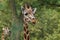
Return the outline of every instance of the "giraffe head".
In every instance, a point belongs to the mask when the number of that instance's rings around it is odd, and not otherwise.
[[[8,27],[3,27],[2,30],[4,34],[4,35],[9,36],[11,31],[10,31]]]
[[[34,15],[36,11],[36,8],[32,8],[29,4],[25,4],[25,5],[20,8],[22,8],[22,12],[24,16],[25,21],[32,22],[34,25],[36,22],[36,20]]]

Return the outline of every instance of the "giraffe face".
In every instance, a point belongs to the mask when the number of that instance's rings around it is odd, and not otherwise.
[[[36,8],[32,8],[30,5],[26,4],[23,6],[21,6],[22,13],[24,16],[25,21],[28,21],[33,23],[34,25],[36,22],[36,20],[34,15],[36,11]]]
[[[30,7],[29,9],[25,9],[24,12],[24,17],[26,20],[27,21],[32,22],[34,25],[36,22],[36,20],[32,9]]]
[[[2,29],[4,33],[4,35],[10,35],[10,31],[8,27],[3,27],[3,29]]]

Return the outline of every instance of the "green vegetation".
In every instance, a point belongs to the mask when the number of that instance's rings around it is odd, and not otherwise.
[[[35,14],[36,20],[37,21],[35,25],[32,24],[29,24],[29,30],[30,30],[30,40],[60,40],[60,0],[15,0],[15,1],[12,1],[12,0],[0,0],[0,40],[1,40],[2,27],[5,27],[6,24],[11,29],[11,32],[12,32],[11,37],[9,37],[10,38],[10,40],[23,40],[23,25],[22,24],[23,24],[22,19],[20,19],[21,16],[20,15],[21,15],[21,5],[23,5],[25,2],[27,2],[32,5],[32,7],[36,7],[37,8],[36,14]],[[16,5],[15,6],[12,6],[10,4]],[[15,8],[15,10],[13,10]],[[11,2],[8,1],[11,1]],[[12,3],[11,3],[12,2]],[[16,8],[15,7],[16,7]],[[13,9],[12,8],[13,8]],[[8,39],[7,40],[8,40]]]

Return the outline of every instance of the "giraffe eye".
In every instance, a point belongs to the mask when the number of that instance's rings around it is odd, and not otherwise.
[[[24,14],[27,15],[28,15],[28,13]]]

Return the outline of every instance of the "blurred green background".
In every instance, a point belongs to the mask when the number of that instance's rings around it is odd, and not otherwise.
[[[30,40],[60,40],[60,0],[15,0],[13,1],[13,0],[0,0],[0,40],[1,40],[2,27],[5,27],[6,24],[9,27],[12,33],[11,33],[11,36],[5,40],[23,40],[23,22],[22,22],[22,19],[19,19],[21,16],[20,16],[21,15],[21,5],[23,5],[25,2],[28,2],[29,4],[31,4],[34,9],[35,7],[37,8],[36,14],[35,14],[36,20],[37,21],[35,25],[31,24],[31,23],[29,23],[29,30],[30,30]],[[14,4],[11,6],[11,4]],[[11,1],[10,3],[9,1]],[[15,8],[15,10],[13,10]],[[13,8],[13,9],[12,8]]]

